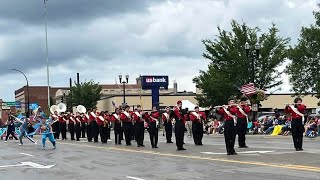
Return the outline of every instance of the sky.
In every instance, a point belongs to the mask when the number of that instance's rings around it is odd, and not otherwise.
[[[229,31],[231,19],[242,21],[253,27],[257,26],[261,28],[262,32],[266,32],[274,21],[280,30],[280,35],[284,37],[290,37],[292,45],[296,43],[302,26],[308,26],[314,23],[312,12],[318,9],[316,0],[133,0],[47,0],[48,48],[51,86],[69,86],[69,77],[76,81],[76,73],[79,72],[81,81],[93,79],[95,81],[103,84],[116,83],[119,74],[129,74],[129,83],[135,83],[135,78],[141,75],[168,75],[171,88],[174,80],[178,81],[178,90],[195,91],[195,84],[192,83],[192,79],[199,74],[199,70],[206,70],[209,62],[201,56],[205,49],[201,42],[202,39],[214,39],[217,34],[217,25]],[[43,0],[2,0],[0,8],[0,75],[1,79],[0,98],[6,101],[14,101],[14,91],[26,85],[23,75],[9,69],[15,68],[24,72],[28,78],[30,86],[47,86],[44,5]],[[284,82],[279,93],[289,92],[291,88],[287,76],[283,75]],[[278,69],[284,69],[286,63]]]

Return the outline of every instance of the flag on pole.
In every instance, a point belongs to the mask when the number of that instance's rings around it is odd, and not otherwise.
[[[112,101],[112,104],[115,110],[117,107],[114,101]]]
[[[244,94],[247,95],[251,95],[256,93],[256,91],[254,83],[250,83],[242,86],[241,87],[240,91]]]

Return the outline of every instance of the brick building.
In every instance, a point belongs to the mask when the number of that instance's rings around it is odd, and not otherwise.
[[[49,112],[48,103],[48,99],[47,86],[29,86],[29,94],[30,104],[32,103],[36,103],[47,113]],[[28,100],[27,87],[25,86],[15,91],[15,101],[19,101],[21,104],[21,108],[17,108],[17,110],[21,110],[22,113],[25,113],[27,110],[27,104]],[[50,104],[55,104],[55,98],[57,90],[62,89],[68,89],[70,88],[62,87],[50,87],[50,94],[51,100]]]
[[[14,107],[7,107],[2,99],[0,99],[0,119],[1,117],[0,124],[1,124],[5,123],[8,117],[7,113],[11,111],[14,115],[16,112],[16,108]]]

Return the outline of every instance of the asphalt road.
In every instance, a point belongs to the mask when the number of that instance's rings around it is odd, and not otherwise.
[[[176,151],[175,144],[166,144],[164,137],[160,136],[158,149],[152,149],[146,133],[145,142],[146,147],[139,149],[134,141],[133,146],[116,146],[113,141],[109,141],[108,144],[94,143],[87,143],[84,138],[81,142],[69,141],[57,141],[57,149],[53,149],[51,144],[48,140],[46,150],[41,149],[39,136],[36,138],[39,145],[34,145],[24,138],[25,145],[21,147],[13,140],[6,142],[0,140],[0,154],[1,158],[0,165],[0,180],[7,180],[27,179],[62,180],[66,179],[81,180],[122,179],[148,180],[165,179],[171,180],[188,179],[215,179],[232,180],[236,179],[251,180],[263,179],[298,180],[320,179],[320,138],[310,139],[304,138],[304,151],[300,152],[294,151],[291,137],[287,137],[279,136],[275,137],[269,136],[247,136],[247,145],[251,148],[247,149],[236,149],[238,156],[227,156],[225,152],[224,140],[222,135],[216,135],[204,136],[204,146],[194,146],[191,138],[185,137],[186,146],[185,144],[186,151]]]

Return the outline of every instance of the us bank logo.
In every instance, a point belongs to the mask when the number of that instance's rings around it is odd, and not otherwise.
[[[147,77],[146,80],[147,83],[166,83],[166,78],[163,77],[161,78]]]

